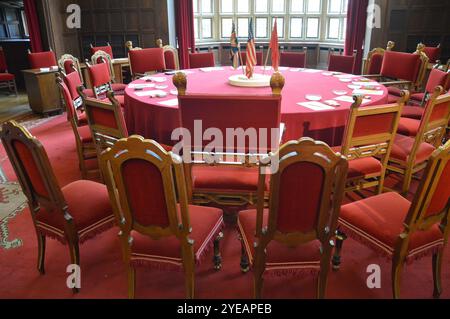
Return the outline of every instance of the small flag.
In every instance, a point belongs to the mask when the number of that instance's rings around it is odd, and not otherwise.
[[[250,19],[249,28],[249,33],[246,52],[247,52],[246,71],[246,75],[248,79],[252,78],[254,71],[254,69],[257,63],[256,51],[254,35],[253,30],[253,19]]]
[[[231,46],[230,54],[230,58],[232,62],[233,68],[236,69],[239,67],[239,44],[236,31],[235,23],[233,22],[232,26],[232,30],[230,42]]]
[[[276,18],[275,21],[271,37],[270,46],[272,57],[272,66],[275,71],[278,71],[280,62],[279,42],[278,39],[277,23],[277,19]]]

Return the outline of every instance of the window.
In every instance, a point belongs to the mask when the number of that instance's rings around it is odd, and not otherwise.
[[[230,37],[233,23],[235,23],[237,34],[241,41],[247,38],[250,19],[253,17],[256,40],[265,41],[270,39],[272,29],[276,18],[278,22],[278,32],[281,41],[310,41],[343,42],[345,37],[348,0],[193,0],[195,17],[195,37],[198,42],[228,41]]]

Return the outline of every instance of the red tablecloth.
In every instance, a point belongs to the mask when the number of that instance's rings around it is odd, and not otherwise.
[[[332,110],[322,111],[315,111],[298,105],[299,102],[306,102],[305,94],[320,94],[323,101],[337,97],[332,90],[347,90],[349,97],[353,91],[348,87],[349,83],[343,82],[337,77],[328,75],[323,71],[317,73],[299,72],[293,72],[294,68],[282,71],[286,79],[286,83],[282,95],[282,120],[286,125],[285,140],[294,140],[305,136],[324,141],[332,146],[340,145],[348,116],[351,103],[338,102],[342,105]],[[170,94],[164,98],[139,97],[133,88],[127,87],[125,94],[125,119],[130,134],[137,134],[157,141],[161,143],[172,145],[171,136],[173,130],[180,127],[177,106],[165,106],[158,103],[177,98],[168,92],[176,90],[172,83],[172,76],[160,74],[156,76],[166,78],[166,82],[156,84],[169,86],[163,90]],[[228,77],[243,71],[233,70],[229,67],[224,67],[223,70],[208,72],[204,72],[200,70],[193,70],[187,75],[188,81],[188,93],[221,94],[243,94],[254,95],[271,93],[271,88],[244,88],[234,87],[228,84]],[[383,86],[383,96],[377,96],[373,95],[370,102],[365,105],[375,105],[387,103],[388,90]],[[145,83],[145,81],[138,80],[132,83]],[[260,67],[257,67],[258,74],[262,72]],[[155,88],[147,88],[143,90],[155,90]],[[357,77],[352,81],[358,81]]]

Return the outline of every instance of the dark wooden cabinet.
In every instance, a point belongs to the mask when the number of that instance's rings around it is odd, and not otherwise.
[[[26,89],[28,96],[30,106],[33,112],[40,114],[47,114],[60,111],[62,106],[60,91],[56,83],[56,74],[59,70],[55,70],[48,72],[43,72],[38,69],[34,69],[30,70],[22,70],[25,79]]]

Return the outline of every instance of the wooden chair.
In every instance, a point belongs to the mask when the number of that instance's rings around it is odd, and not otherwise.
[[[51,49],[50,51],[35,53],[30,52],[32,51],[28,51],[28,57],[30,64],[31,69],[49,68],[58,65],[55,54]]]
[[[83,95],[81,86],[78,90],[83,99],[83,102],[87,119],[91,134],[97,153],[98,159],[103,151],[112,146],[120,139],[128,137],[128,132],[120,103],[116,100],[113,92],[107,92],[107,101],[93,98],[89,98]]]
[[[66,85],[69,90],[71,98],[73,102],[74,106],[77,110],[79,109],[83,110],[83,102],[81,97],[78,92],[78,88],[83,85],[80,75],[77,71],[75,71],[68,74],[61,72],[62,77]],[[88,97],[94,97],[94,91],[91,89],[84,89],[82,93]],[[79,119],[82,123],[87,124],[87,120],[85,117],[85,113],[81,113]]]
[[[126,87],[126,85],[122,83],[116,83],[116,77],[114,69],[113,61],[109,55],[109,54],[103,51],[100,50],[98,51],[92,55],[91,60],[92,65],[95,65],[104,63],[108,66],[110,75],[110,81],[112,84],[113,91],[117,94],[123,94],[124,91]]]
[[[215,60],[214,53],[212,52],[209,52],[205,53],[189,53],[189,64],[191,69],[201,68],[214,67],[215,67]]]
[[[157,47],[162,48],[164,51],[165,66],[167,70],[180,70],[180,66],[179,59],[178,50],[175,48],[169,45],[164,46],[163,43],[162,39],[158,39],[156,42]]]
[[[132,41],[128,41],[125,43],[125,47],[126,47],[128,51],[137,50],[141,50],[143,49],[139,47],[135,47],[134,48],[133,43]]]
[[[307,63],[307,54],[308,48],[304,47],[302,52],[286,52],[283,50],[280,54],[280,66],[295,68],[305,68]]]
[[[274,73],[271,83],[273,94],[268,96],[247,96],[186,94],[187,81],[185,73],[177,73],[172,80],[178,91],[179,107],[181,127],[192,133],[197,131],[196,121],[202,121],[202,134],[213,128],[219,130],[224,138],[230,129],[238,130],[243,129],[242,133],[255,132],[254,140],[249,136],[240,146],[232,136],[235,143],[232,150],[218,137],[216,149],[210,149],[209,142],[203,141],[200,145],[195,140],[185,139],[179,144],[185,157],[188,190],[195,204],[206,205],[212,204],[224,206],[240,207],[254,204],[256,199],[258,178],[257,165],[259,157],[267,156],[270,151],[278,149],[279,145],[283,130],[281,123],[281,91],[284,85],[284,77],[279,73]],[[267,132],[267,138],[260,138],[260,132]],[[175,154],[181,151],[174,147]],[[207,111],[213,106],[214,112]]]
[[[363,74],[380,74],[381,72],[384,54],[387,51],[392,51],[395,46],[395,42],[391,41],[389,41],[387,45],[386,49],[382,48],[376,48],[369,52],[367,57],[364,61]]]
[[[14,92],[17,97],[18,95],[17,87],[15,79],[15,75],[8,72],[7,62],[6,61],[6,57],[3,49],[0,45],[0,88],[8,88],[9,92]]]
[[[408,193],[413,175],[422,170],[426,167],[431,155],[442,143],[450,117],[450,94],[442,95],[443,87],[438,87],[428,102],[418,128],[417,134],[413,137],[397,134],[391,153],[388,166],[388,170],[402,175],[404,179],[402,189],[403,195]]]
[[[117,94],[116,98],[119,102],[122,107],[124,107],[124,98],[123,93],[126,89],[126,85],[124,84],[113,83],[111,77],[110,68],[107,63],[101,63],[94,65],[92,65],[86,62],[93,89],[94,96],[98,99],[105,99],[108,92],[113,92]]]
[[[368,188],[377,187],[378,195],[383,192],[384,183],[386,171],[391,152],[396,135],[402,109],[409,96],[409,92],[405,91],[402,99],[396,104],[383,105],[370,107],[361,108],[362,97],[354,97],[355,101],[351,108],[351,112],[347,123],[342,146],[338,151],[349,160],[349,167],[347,179],[346,191],[357,191]]]
[[[264,66],[264,58],[263,60],[264,53],[263,46],[260,46],[260,50],[259,50],[256,52],[257,64],[255,65]],[[241,50],[241,52],[239,55],[239,57],[240,61],[242,57],[241,66],[245,66],[246,65],[247,57],[247,53],[244,51],[246,50]]]
[[[166,71],[166,66],[164,56],[164,50],[161,48],[149,48],[147,49],[141,49],[137,50],[135,49],[128,52],[132,77],[134,80],[145,76],[146,75],[154,74],[160,72]]]
[[[356,49],[354,52],[352,56],[338,55],[332,54],[332,52],[330,49],[329,54],[329,62],[328,71],[333,72],[340,72],[349,74],[353,74],[354,73],[354,69],[356,58],[356,53],[357,55]]]
[[[57,77],[56,81],[61,91],[63,99],[66,105],[67,119],[71,126],[74,134],[77,150],[77,152],[82,179],[87,179],[91,173],[98,172],[99,169],[89,170],[85,162],[95,160],[97,156],[94,142],[89,128],[87,124],[85,113],[83,113],[84,117],[79,116],[75,106],[69,89],[61,77]]]
[[[82,84],[84,81],[82,77],[82,72],[79,60],[75,57],[69,54],[65,54],[61,56],[61,57],[58,61],[58,65],[60,69],[60,70],[64,71],[65,74],[69,74],[73,72],[77,71],[81,80]]]
[[[444,146],[439,148],[431,156],[420,185],[412,203],[396,193],[387,193],[346,205],[342,207],[339,222],[341,231],[375,251],[379,254],[392,259],[392,289],[394,298],[400,298],[400,292],[401,276],[404,264],[412,262],[424,256],[433,255],[432,259],[434,284],[434,297],[438,298],[442,293],[441,274],[443,256],[450,232],[449,218],[450,212],[450,162],[450,141]],[[337,260],[340,259],[340,251],[337,251]],[[336,245],[342,247],[342,243]]]
[[[98,51],[102,51],[108,54],[110,58],[110,59],[114,59],[113,51],[112,47],[109,42],[108,42],[106,46],[102,46],[94,47],[91,43],[90,46],[91,55],[93,55]]]
[[[223,236],[221,232],[223,224],[222,210],[188,205],[189,202],[181,159],[171,153],[167,153],[156,141],[145,140],[141,137],[135,136],[119,141],[101,156],[101,163],[117,222],[121,230],[119,234],[123,253],[123,257],[128,275],[128,291],[130,299],[135,297],[135,268],[139,266],[157,267],[161,269],[185,269],[186,298],[194,298],[195,265],[200,262],[214,242],[214,266],[217,270],[221,269],[221,261],[219,243]]]
[[[261,298],[263,287],[263,277],[265,272],[274,272],[281,275],[286,273],[299,275],[319,272],[317,298],[325,298],[327,282],[333,248],[333,238],[337,225],[340,208],[343,197],[348,164],[345,158],[335,153],[324,143],[305,138],[298,141],[290,141],[271,157],[279,162],[277,171],[270,178],[269,208],[264,210],[265,174],[261,172],[259,178],[259,192],[257,209],[240,212],[238,226],[242,238],[243,248],[243,257],[241,263],[244,272],[248,270],[248,262],[253,266],[254,276],[254,288],[255,298]]]
[[[42,144],[25,129],[15,122],[11,121],[4,124],[0,136],[12,165],[21,185],[23,191],[27,198],[38,240],[38,270],[43,275],[44,271],[46,238],[49,237],[57,240],[69,247],[71,264],[80,265],[79,245],[91,239],[114,226],[114,217],[106,186],[90,181],[76,181],[62,188],[58,184],[46,152]],[[74,288],[74,292],[78,292],[78,288]]]
[[[427,56],[429,58],[429,62],[434,65],[435,64],[441,64],[440,58],[441,60],[441,55],[442,51],[441,44],[439,44],[435,47],[433,47],[425,46],[425,45],[421,43],[420,45],[423,45],[423,51]]]

